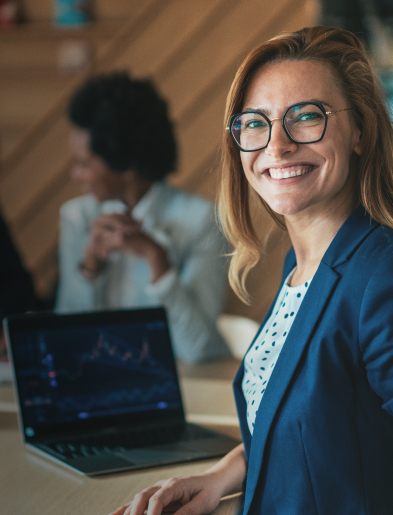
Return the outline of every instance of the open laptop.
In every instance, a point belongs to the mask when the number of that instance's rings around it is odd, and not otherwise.
[[[140,309],[63,315],[47,314],[30,314],[6,317],[4,327],[14,370],[19,407],[21,432],[27,448],[77,472],[89,476],[217,457],[223,455],[237,445],[238,441],[202,427],[186,422],[166,314],[163,308]]]

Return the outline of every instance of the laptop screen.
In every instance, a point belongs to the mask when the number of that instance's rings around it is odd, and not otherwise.
[[[85,428],[105,428],[123,423],[130,424],[143,421],[160,420],[175,413],[183,415],[180,391],[165,313],[163,309],[133,310],[72,315],[38,315],[10,318],[8,324],[24,431],[26,440],[39,436],[81,430]]]

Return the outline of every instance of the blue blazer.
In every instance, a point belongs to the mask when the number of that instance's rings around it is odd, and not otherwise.
[[[253,437],[249,431],[246,419],[246,405],[241,388],[244,366],[242,362],[235,379],[234,388],[248,468],[246,483],[244,514],[281,515],[393,515],[393,231],[374,222],[360,205],[342,226],[326,252],[298,312],[276,364],[256,416]],[[296,264],[293,248],[288,254],[284,266],[283,281]],[[261,327],[271,314],[271,307]]]

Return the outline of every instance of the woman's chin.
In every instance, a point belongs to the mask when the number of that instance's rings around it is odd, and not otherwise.
[[[282,202],[276,202],[268,203],[269,207],[277,214],[285,217],[292,216],[302,213],[306,208],[303,202],[289,202],[287,200]]]

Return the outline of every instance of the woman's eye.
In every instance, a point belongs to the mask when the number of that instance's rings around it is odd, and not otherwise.
[[[261,120],[251,120],[247,122],[246,121],[245,128],[248,129],[252,129],[265,128],[267,125],[267,123]]]
[[[298,116],[297,115],[296,121],[301,121],[299,122],[306,121],[318,121],[322,119],[323,117],[320,113],[310,112],[308,113],[304,113]]]

